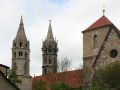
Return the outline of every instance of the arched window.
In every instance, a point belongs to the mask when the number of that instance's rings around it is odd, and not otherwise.
[[[93,41],[94,45],[94,49],[98,47],[98,39],[97,35],[94,35],[94,43]]]
[[[22,57],[23,55],[22,51],[21,53],[20,53]]]
[[[23,55],[23,54],[20,50],[19,55],[20,59]]]
[[[21,43],[20,41],[19,46],[22,47],[22,42]]]
[[[52,60],[50,58],[49,60],[49,64],[52,64]]]
[[[19,51],[19,56],[20,58],[21,54]]]
[[[48,51],[51,52],[52,52],[52,47],[50,45]]]

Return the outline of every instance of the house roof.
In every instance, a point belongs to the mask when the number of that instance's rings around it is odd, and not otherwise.
[[[10,81],[2,72],[0,69],[0,73],[5,80],[9,82],[9,84],[10,84],[15,88],[17,89],[15,90],[20,90],[17,86]]]
[[[100,18],[86,29],[87,30],[82,31],[84,32],[96,29],[97,28],[98,28],[111,25],[113,24],[107,17],[103,15],[101,18]]]
[[[1,64],[0,65],[0,66],[4,67],[8,69],[9,69],[9,67],[5,65]]]
[[[68,84],[71,88],[75,88],[80,87],[83,83],[83,70],[81,69],[79,70],[75,70],[66,72],[58,73],[51,74],[39,76],[35,76],[32,81],[33,85],[32,87],[33,89],[31,90],[36,90],[34,89],[35,87],[35,82],[41,80],[45,83],[46,86],[44,86],[48,89],[46,90],[50,90],[50,87],[52,83],[54,83],[58,82],[63,81]]]

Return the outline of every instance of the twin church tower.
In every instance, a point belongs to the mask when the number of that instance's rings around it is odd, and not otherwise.
[[[32,90],[32,77],[31,77],[29,72],[30,70],[30,45],[29,41],[28,41],[25,33],[23,21],[22,16],[20,22],[20,23],[17,34],[14,40],[13,39],[12,54],[12,69],[16,69],[16,73],[21,81],[21,84],[19,86],[21,90]],[[51,21],[50,21],[48,30],[47,37],[43,43],[42,49],[43,55],[42,53],[43,60],[42,71],[42,75],[45,75],[49,73],[57,73],[57,54],[58,50],[57,45],[57,41],[55,40],[52,32]]]

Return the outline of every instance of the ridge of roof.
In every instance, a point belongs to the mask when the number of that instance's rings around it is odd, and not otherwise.
[[[4,67],[8,69],[9,69],[9,67],[5,65],[1,64],[0,65],[0,66]]]
[[[60,74],[67,73],[77,72],[78,71],[83,72],[83,69],[77,69],[79,70],[74,70],[63,72],[53,73],[47,75],[54,75]],[[48,76],[46,75],[40,75],[38,76],[34,76],[33,79],[37,77],[41,77]]]
[[[84,32],[96,29],[97,28],[98,28],[111,25],[114,24],[104,15],[101,17],[91,25],[85,30],[82,32]]]

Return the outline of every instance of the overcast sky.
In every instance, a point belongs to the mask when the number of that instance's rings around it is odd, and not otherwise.
[[[58,55],[58,60],[60,60],[65,57],[67,57],[72,60],[72,69],[74,69],[79,68],[82,63],[82,55],[83,53],[82,48],[83,46],[82,35],[81,31],[85,30],[89,26],[103,15],[102,11],[104,5],[106,10],[105,14],[120,30],[120,0],[0,0],[0,43],[1,41],[0,48],[0,63],[11,67],[11,54],[12,42],[16,35],[18,28],[20,20],[21,15],[23,16],[23,20],[26,34],[27,38],[30,42],[30,47],[31,51],[30,56],[30,63],[31,75],[41,75],[42,73],[42,53],[41,49],[42,45],[42,41],[46,38],[48,29],[49,21],[50,18],[52,21],[52,27],[54,36],[58,41],[58,46],[59,50]]]

